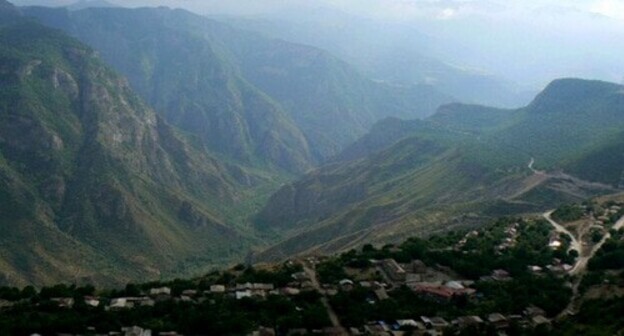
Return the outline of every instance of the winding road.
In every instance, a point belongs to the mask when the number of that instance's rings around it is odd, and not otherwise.
[[[555,210],[551,210],[543,214],[543,217],[554,227],[557,232],[562,233],[570,237],[571,241],[570,248],[569,246],[568,252],[571,250],[576,250],[582,256],[582,245],[572,233],[564,227],[558,223],[554,221],[551,217]]]
[[[535,174],[541,175],[545,175],[545,172],[534,169],[535,160],[532,156],[528,165],[528,168]]]
[[[558,232],[568,235],[571,239],[571,245],[568,251],[575,249],[579,252],[579,256],[576,261],[572,269],[568,273],[573,276],[578,276],[572,285],[572,289],[573,295],[568,306],[557,318],[562,318],[569,314],[574,314],[577,310],[579,304],[579,287],[588,265],[589,259],[590,261],[612,235],[607,231],[599,242],[591,247],[591,251],[584,251],[582,244],[580,244],[578,240],[571,232],[551,218],[554,209],[543,214],[543,216],[554,228]],[[624,226],[624,216],[614,224],[612,228],[616,230],[621,230]]]

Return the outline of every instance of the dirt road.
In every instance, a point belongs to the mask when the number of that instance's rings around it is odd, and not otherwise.
[[[329,301],[324,291],[323,291],[317,278],[315,270],[312,268],[313,266],[304,265],[304,271],[310,279],[314,288],[322,295],[321,302],[325,307],[333,327],[338,328],[344,331],[344,335],[349,335],[344,328],[343,328],[337,315],[329,303]]]

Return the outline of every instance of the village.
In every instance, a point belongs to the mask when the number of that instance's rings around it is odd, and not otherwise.
[[[140,296],[108,298],[89,296],[83,298],[85,305],[96,308],[102,306],[105,310],[121,312],[142,307],[154,307],[157,302],[170,301],[193,303],[201,303],[215,296],[226,296],[234,300],[261,300],[271,296],[296,296],[306,291],[318,291],[323,296],[334,296],[341,292],[349,292],[358,287],[370,290],[371,295],[366,302],[372,305],[391,298],[393,289],[406,286],[420,297],[440,303],[448,303],[458,297],[474,298],[478,293],[472,287],[475,281],[454,279],[442,270],[429,267],[419,260],[415,260],[408,264],[400,264],[393,259],[372,260],[377,275],[381,275],[383,282],[372,279],[356,281],[348,278],[342,279],[336,284],[321,283],[319,289],[314,286],[315,274],[303,271],[292,274],[292,282],[281,288],[269,283],[243,283],[230,286],[219,284],[211,285],[209,290],[203,291],[188,289],[182,291],[177,295],[173,295],[170,287],[151,288]],[[399,319],[391,321],[372,321],[363,326],[346,328],[339,326],[310,330],[301,328],[289,330],[285,335],[402,335],[409,330],[412,335],[440,335],[451,328],[458,330],[470,327],[484,329],[489,326],[502,332],[513,322],[526,328],[550,324],[550,320],[545,317],[546,313],[540,307],[530,306],[520,315],[505,315],[494,312],[485,316],[461,316],[450,321],[438,316],[420,316],[408,319]],[[151,336],[153,331],[136,326],[122,328],[118,331],[99,335],[94,328],[89,328],[90,335],[123,336]],[[508,281],[512,278],[503,270],[496,270],[488,277],[481,281]],[[72,309],[75,303],[75,298],[51,298],[61,309]],[[322,258],[311,257],[304,260],[291,261],[289,263],[314,266],[322,262]],[[273,328],[262,327],[249,335],[268,336],[279,334]],[[181,335],[174,331],[153,333],[160,336],[176,336]],[[57,334],[61,336],[71,336],[68,334]],[[363,278],[358,274],[356,278]]]
[[[466,330],[497,335],[531,334],[532,330],[549,330],[559,319],[580,280],[575,274],[587,249],[596,247],[608,233],[608,229],[622,229],[622,206],[613,204],[601,210],[596,219],[588,206],[578,206],[572,211],[583,210],[571,219],[591,221],[589,232],[600,230],[601,237],[592,239],[590,234],[558,230],[542,220],[504,219],[486,228],[451,234],[427,241],[412,237],[399,246],[387,245],[382,248],[364,246],[361,251],[350,251],[339,256],[308,256],[287,261],[279,265],[238,266],[194,281],[146,284],[117,292],[85,295],[57,296],[39,301],[36,306],[50,306],[58,312],[77,310],[97,314],[129,315],[136,310],[145,313],[167,307],[191,309],[221,305],[228,307],[250,307],[274,300],[291,303],[292,309],[283,312],[307,321],[311,310],[324,316],[307,326],[259,325],[245,334],[256,336],[289,335],[454,335]],[[181,330],[153,330],[138,323],[104,331],[92,325],[83,333],[57,333],[62,336],[81,335],[132,336],[175,336],[184,334]],[[507,303],[507,291],[524,291],[528,293],[540,286],[551,288],[545,295],[539,287],[535,299],[529,295]],[[27,301],[1,300],[0,307],[4,312]]]

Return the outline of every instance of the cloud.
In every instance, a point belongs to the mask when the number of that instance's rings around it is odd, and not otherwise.
[[[595,3],[590,6],[590,11],[593,13],[599,14],[616,19],[620,20],[624,20],[624,1],[618,0],[603,0]]]

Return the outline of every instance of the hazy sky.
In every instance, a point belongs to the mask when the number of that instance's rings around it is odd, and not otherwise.
[[[599,14],[620,20],[624,20],[624,0],[108,0],[114,3],[127,6],[166,5],[172,7],[181,7],[209,13],[228,14],[243,14],[247,15],[262,14],[282,9],[302,8],[320,6],[336,8],[359,15],[398,20],[409,20],[424,16],[446,19],[469,14],[485,14],[495,16],[523,15],[538,10],[548,9],[553,13],[565,14],[570,11],[576,11]],[[15,4],[24,5],[42,3],[64,5],[75,1],[69,0],[13,0]]]
[[[519,83],[531,85],[542,85],[556,77],[573,76],[619,81],[624,77],[624,63],[620,60],[624,52],[624,0],[106,0],[121,6],[161,6],[178,7],[209,15],[239,15],[299,22],[306,21],[313,27],[318,24],[333,23],[329,17],[333,13],[341,13],[338,19],[362,23],[361,18],[375,21],[369,27],[384,27],[391,24],[409,27],[403,31],[381,37],[385,39],[400,39],[402,34],[414,33],[412,29],[431,37],[436,42],[429,45],[429,55],[459,67],[473,69],[503,76]],[[19,5],[45,4],[50,5],[66,5],[77,0],[9,0]],[[404,39],[403,43],[411,43],[409,37]]]

